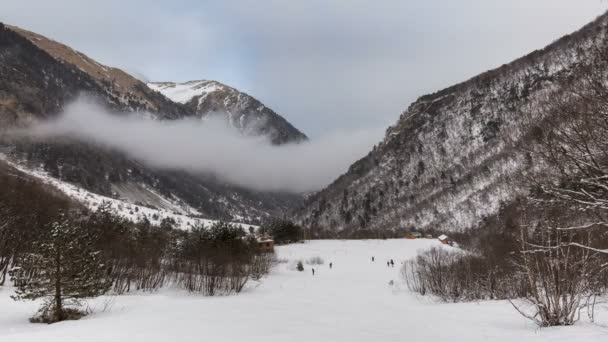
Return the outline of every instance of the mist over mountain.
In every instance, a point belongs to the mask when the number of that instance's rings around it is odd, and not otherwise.
[[[39,139],[60,138],[73,138],[75,144],[86,142],[122,152],[156,169],[183,170],[193,173],[211,174],[223,181],[257,191],[291,192],[295,193],[315,191],[327,185],[339,174],[345,172],[351,161],[360,158],[382,135],[381,131],[344,132],[314,140],[278,145],[271,135],[243,134],[226,121],[222,113],[210,114],[203,120],[191,117],[178,120],[149,120],[147,114],[111,113],[91,99],[81,98],[68,106],[56,119],[35,124],[20,134]]]
[[[192,112],[197,114],[202,119],[212,116],[221,116],[229,125],[247,136],[267,136],[273,144],[280,144],[305,141],[309,139],[282,117],[251,96],[216,81],[201,80],[203,81],[191,81],[183,83],[165,82],[151,82],[147,84],[151,89],[158,91],[175,102],[183,104]]]
[[[212,173],[190,172],[188,168],[159,168],[143,163],[134,156],[118,148],[95,143],[88,139],[77,142],[58,137],[44,140],[3,141],[1,153],[15,162],[23,163],[31,169],[40,169],[60,181],[69,183],[100,195],[116,198],[129,202],[157,206],[170,202],[177,202],[195,208],[202,217],[255,222],[270,215],[277,215],[301,200],[301,196],[277,191],[255,191],[238,185],[249,182],[232,183]],[[184,104],[172,101],[122,70],[106,66],[67,46],[38,34],[13,26],[0,24],[0,123],[3,130],[25,127],[59,117],[67,107],[81,96],[92,97],[102,112],[124,116],[128,113],[136,113],[138,117],[154,121],[190,119],[199,119],[207,113],[202,110],[193,110]],[[268,132],[277,132],[275,144],[301,140],[303,135],[275,113],[273,119],[281,125],[274,127],[272,120],[260,121],[258,127],[258,138]],[[85,128],[80,132],[97,131],[91,122],[84,122]],[[136,137],[138,129],[133,127],[125,136]],[[224,111],[210,110],[217,115],[230,115]],[[239,96],[235,89],[226,96]],[[250,114],[246,111],[238,114],[245,118]],[[291,131],[281,131],[283,126],[291,127]],[[246,133],[234,128],[239,135]],[[218,92],[218,102],[222,98]]]

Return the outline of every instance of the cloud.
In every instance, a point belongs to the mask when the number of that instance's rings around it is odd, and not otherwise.
[[[209,119],[204,121],[192,119],[169,121],[150,120],[131,113],[110,114],[105,109],[84,97],[66,107],[64,112],[57,119],[40,123],[27,130],[27,134],[38,138],[67,137],[82,141],[91,142],[121,151],[153,167],[165,169],[178,169],[198,173],[211,173],[228,182],[256,190],[303,192],[317,190],[327,185],[339,175],[345,172],[351,163],[364,156],[381,138],[383,129],[348,132],[336,132],[306,143],[277,146],[270,144],[266,137],[244,136],[221,119]]]
[[[339,129],[352,129],[391,125],[416,96],[435,91],[517,58],[577,29],[607,9],[606,0],[510,0],[506,1],[466,0],[441,1],[435,0],[319,0],[297,1],[271,0],[242,1],[158,0],[2,0],[1,20],[36,31],[71,45],[103,63],[139,72],[154,81],[183,81],[195,79],[215,79],[253,95],[311,137],[317,138]]]

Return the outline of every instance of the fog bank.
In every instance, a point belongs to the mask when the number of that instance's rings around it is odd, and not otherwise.
[[[303,192],[321,189],[347,170],[352,163],[367,154],[375,144],[381,140],[383,128],[351,132],[336,132],[308,142],[275,146],[265,137],[244,136],[221,119],[210,119],[202,120],[193,118],[173,121],[146,120],[143,116],[126,113],[120,115],[108,113],[104,108],[86,99],[81,99],[66,107],[65,111],[57,119],[37,124],[26,132],[38,138],[67,137],[82,141],[91,142],[119,150],[153,167],[165,169],[179,169],[197,173],[211,173],[228,182],[255,190]]]

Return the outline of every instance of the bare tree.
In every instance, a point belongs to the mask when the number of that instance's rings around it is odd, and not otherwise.
[[[608,59],[608,51],[600,47],[595,47],[595,58],[582,62],[573,73],[560,81],[561,89],[543,103],[537,103],[531,111],[531,116],[538,120],[530,129],[531,144],[524,149],[534,163],[533,172],[528,175],[526,184],[530,190],[521,226],[519,258],[517,264],[527,280],[529,291],[525,298],[534,308],[532,314],[515,305],[518,311],[541,326],[571,325],[578,319],[581,308],[592,302],[603,286],[604,261],[608,255],[608,243],[601,237],[608,227]]]
[[[527,283],[527,291],[524,299],[526,303],[531,304],[533,311],[529,312],[512,300],[513,306],[523,315],[541,326],[572,325],[579,319],[581,310],[589,306],[595,299],[600,292],[602,268],[606,259],[602,253],[593,250],[594,240],[597,235],[597,231],[588,231],[566,230],[560,229],[560,223],[567,221],[568,211],[558,206],[549,207],[544,203],[538,210],[528,209],[529,219],[522,225],[520,237],[521,247],[517,263]]]

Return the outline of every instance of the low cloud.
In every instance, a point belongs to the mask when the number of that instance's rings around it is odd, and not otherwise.
[[[173,121],[150,120],[137,115],[126,113],[119,115],[109,113],[102,107],[85,99],[81,99],[66,107],[64,113],[56,119],[35,125],[27,133],[39,138],[67,137],[80,141],[91,142],[119,150],[153,167],[165,169],[180,169],[195,173],[211,173],[228,182],[256,190],[303,192],[321,189],[347,170],[348,166],[366,154],[382,137],[383,129],[349,132],[336,132],[305,143],[273,146],[266,137],[253,137],[241,135],[236,129],[227,126],[225,120],[215,119],[206,120],[188,119]]]

